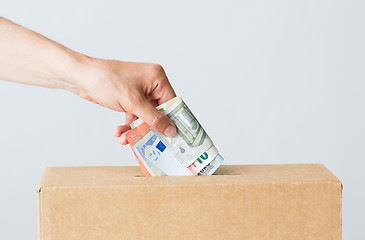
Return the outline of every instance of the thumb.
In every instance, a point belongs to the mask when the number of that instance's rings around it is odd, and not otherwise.
[[[175,135],[176,133],[176,127],[175,125],[170,118],[163,113],[156,109],[151,103],[146,100],[144,100],[133,109],[135,109],[134,114],[141,118],[141,119],[148,124],[151,128],[160,133],[166,136],[171,137]]]

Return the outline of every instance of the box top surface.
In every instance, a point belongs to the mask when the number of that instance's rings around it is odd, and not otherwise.
[[[310,183],[317,182],[328,182],[340,184],[338,178],[331,173],[327,168],[320,164],[279,164],[277,165],[222,165],[213,176],[178,176],[156,177],[143,177],[141,170],[138,166],[116,167],[48,167],[45,171],[40,184],[39,189],[46,187],[83,187],[124,186],[147,185],[161,185],[172,186],[177,185],[206,184],[212,184],[216,185],[225,184],[236,184],[269,183],[280,183],[284,182],[291,183],[301,183],[306,182]]]

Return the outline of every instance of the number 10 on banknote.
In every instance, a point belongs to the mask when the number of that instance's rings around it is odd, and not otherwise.
[[[127,134],[127,138],[141,168],[145,176],[162,176],[195,175],[212,175],[218,167],[222,164],[223,159],[207,134],[185,103],[180,97],[176,97],[156,108],[161,111],[169,117],[175,124],[177,128],[177,134],[173,137],[167,137],[153,130],[144,122],[140,118],[131,124],[131,129]]]

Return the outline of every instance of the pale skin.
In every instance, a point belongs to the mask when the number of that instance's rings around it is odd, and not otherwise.
[[[162,67],[159,64],[127,62],[115,60],[108,60],[93,58],[69,49],[39,34],[18,25],[0,16],[0,79],[3,80],[44,87],[68,90],[87,100],[116,111],[125,112],[125,124],[115,128],[113,135],[120,138],[120,144],[128,144],[126,134],[130,129],[129,124],[139,117],[155,130],[167,136],[172,136],[176,134],[176,128],[172,121],[165,115],[154,108],[176,96]]]

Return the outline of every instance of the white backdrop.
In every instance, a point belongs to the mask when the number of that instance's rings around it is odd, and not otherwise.
[[[158,63],[163,65],[176,92],[183,97],[214,141],[228,164],[322,163],[343,181],[343,239],[364,239],[365,189],[364,173],[365,147],[365,93],[365,60],[364,1],[315,0],[311,1],[133,1],[20,1],[0,0],[0,15],[38,32],[73,49],[95,57]],[[113,128],[124,121],[123,114],[99,107],[65,91],[39,88],[0,81],[0,202],[0,239],[37,239],[37,200],[35,191],[44,169],[49,166],[126,165],[136,165],[136,161],[129,148],[120,146],[112,134]]]

